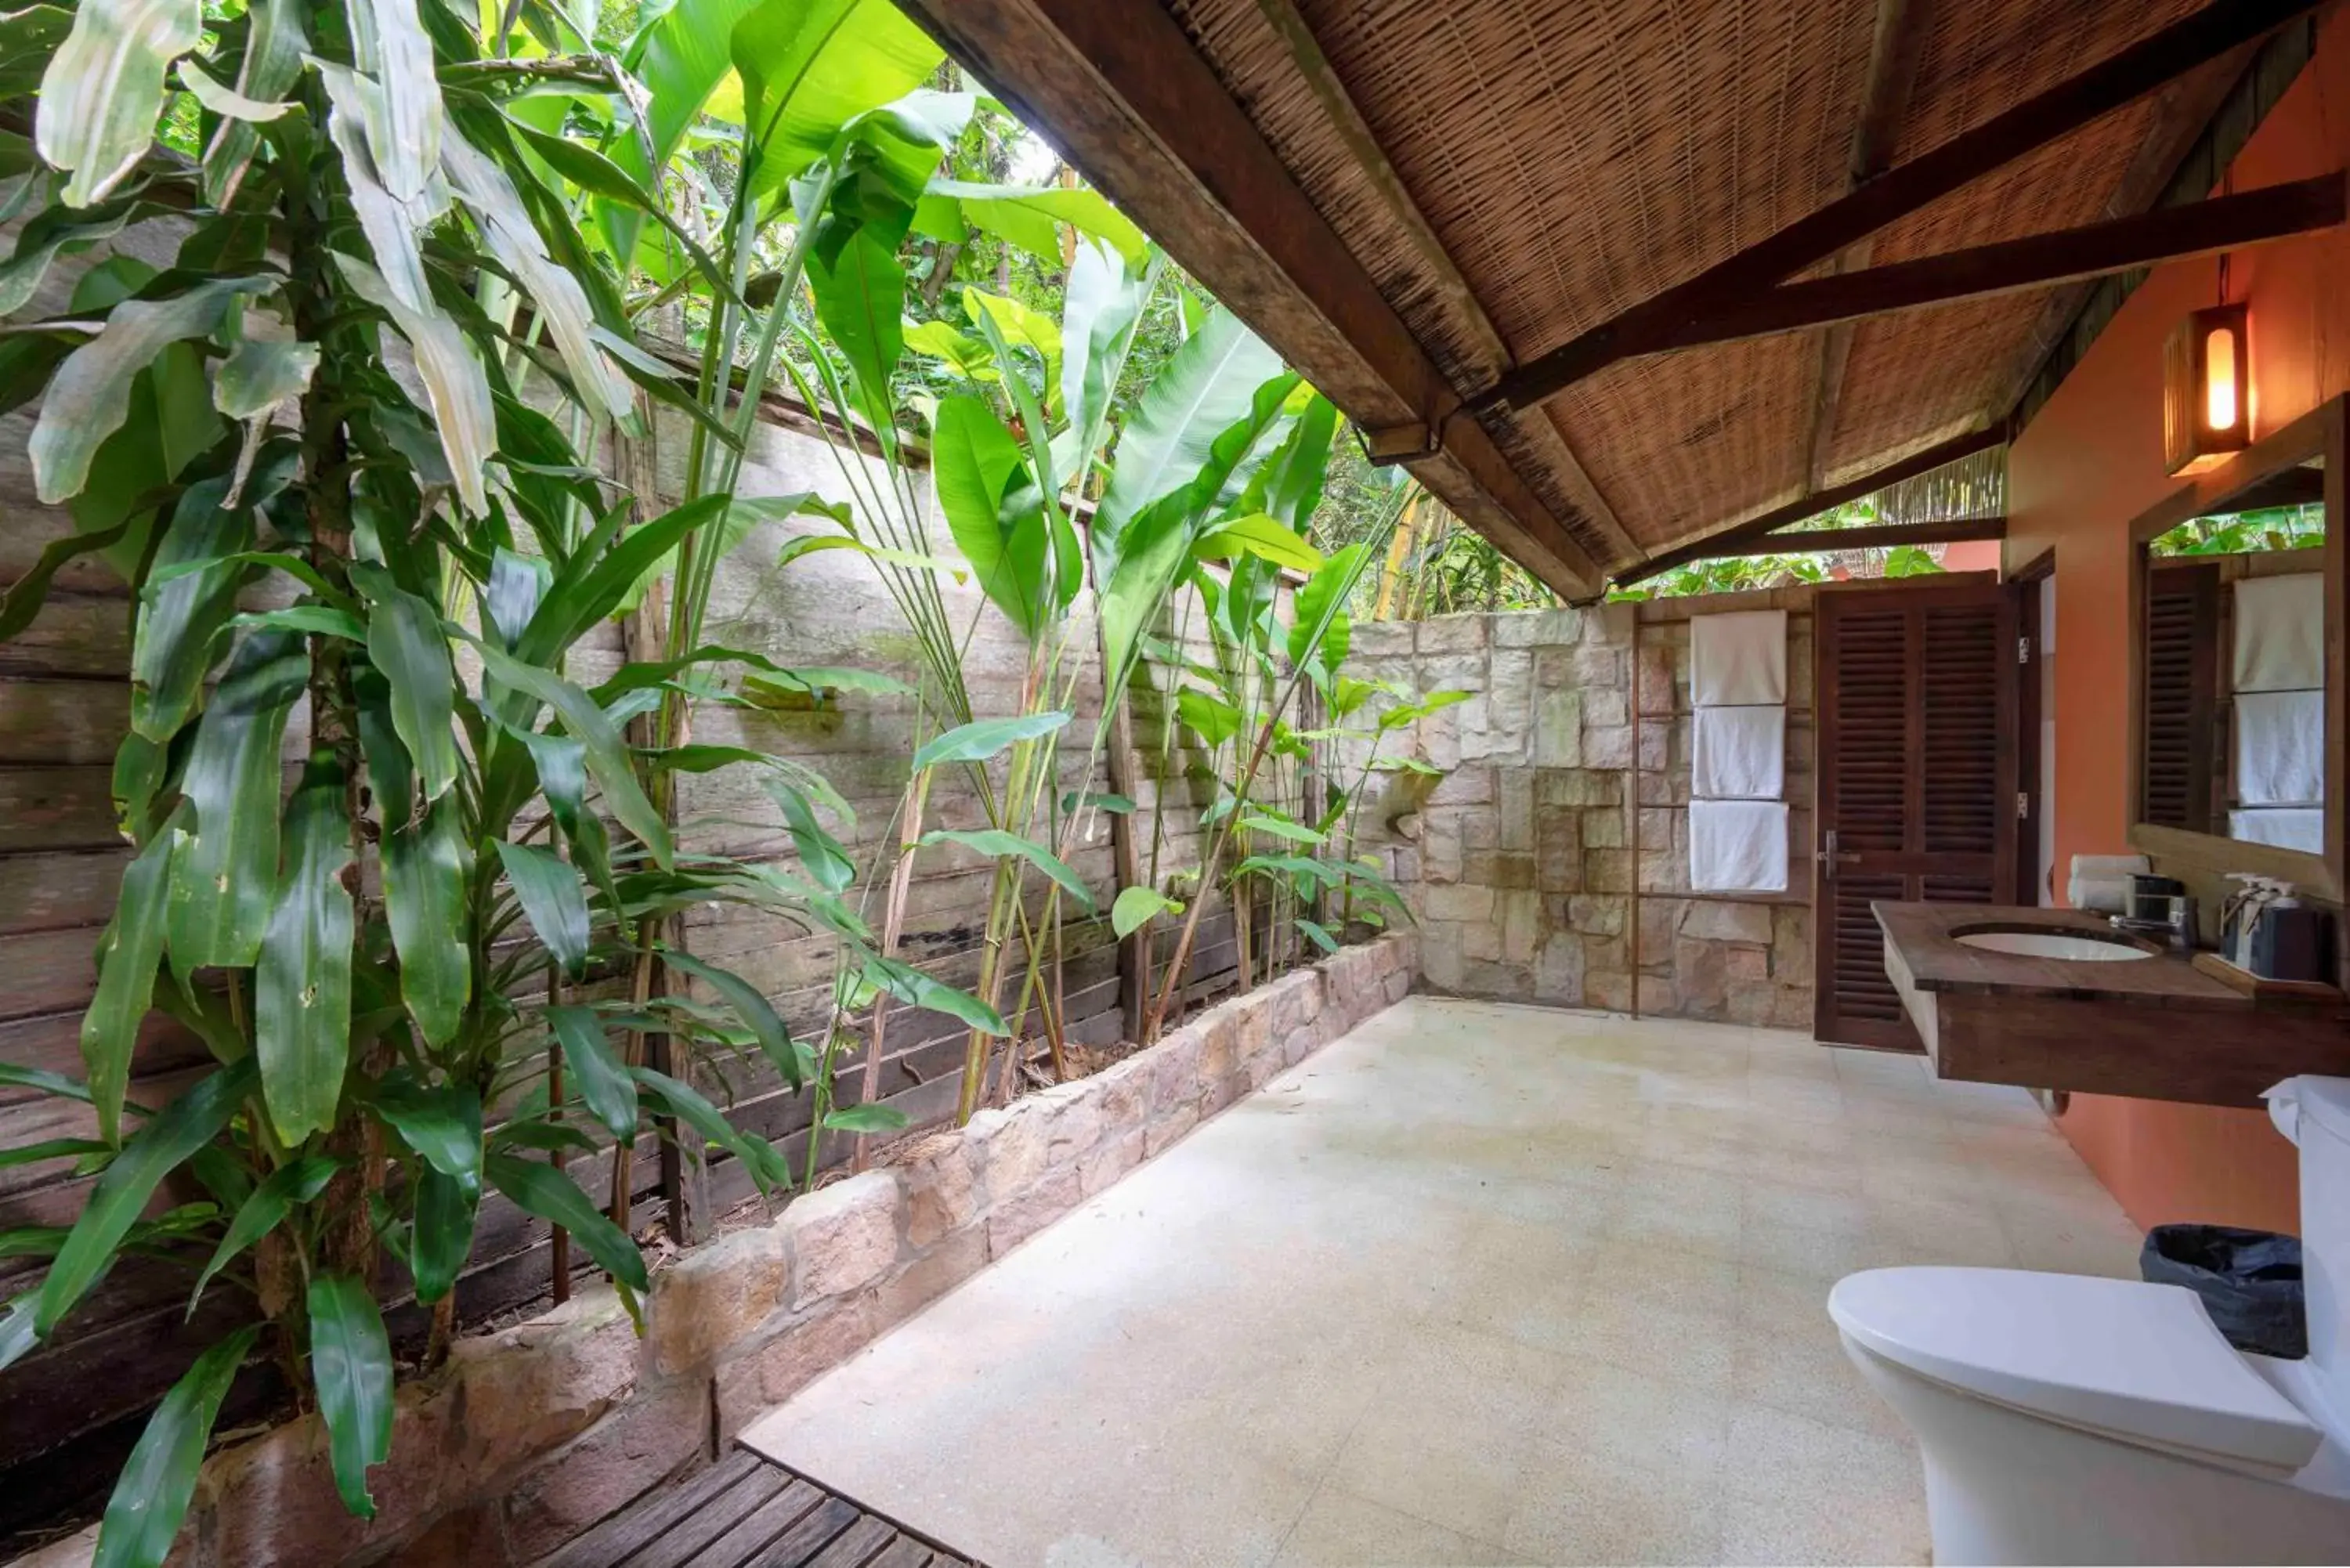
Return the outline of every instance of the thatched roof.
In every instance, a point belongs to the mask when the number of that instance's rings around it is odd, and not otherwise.
[[[1446,420],[1501,379],[1839,201],[1864,177],[1903,167],[2190,16],[2196,0],[910,0],[940,36],[1186,264],[1367,426],[1440,429],[1416,470],[1458,510],[1557,586],[1587,592],[1602,576],[2006,418],[2080,299],[2079,285],[2064,283],[1613,362],[1537,403]],[[1793,275],[1807,279],[2070,228],[2147,208],[2250,57],[2257,35],[1921,206]]]

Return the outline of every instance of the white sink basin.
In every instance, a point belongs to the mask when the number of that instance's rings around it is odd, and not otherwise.
[[[1954,939],[1961,945],[1995,952],[2066,961],[2113,961],[2140,960],[2155,956],[2137,945],[2091,935],[2041,931],[1989,931],[1962,934]]]

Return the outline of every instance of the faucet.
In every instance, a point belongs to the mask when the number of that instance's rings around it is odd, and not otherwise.
[[[2148,918],[2120,914],[2108,917],[2114,929],[2130,934],[2157,938],[2174,951],[2190,955],[2197,947],[2197,901],[2189,895],[2165,895],[2161,901],[2166,912],[2161,918]]]

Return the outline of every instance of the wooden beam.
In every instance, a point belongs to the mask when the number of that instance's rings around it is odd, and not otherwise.
[[[1718,557],[1727,553],[1721,546],[1754,540],[1784,527],[2003,442],[2005,431],[1995,428],[1966,432],[1841,484],[1813,493],[1753,517],[1676,547],[1651,555],[1650,560],[1614,579],[1616,587],[1626,587],[1691,561]]]
[[[1286,46],[1293,64],[1321,105],[1329,122],[1438,285],[1438,290],[1469,331],[1480,358],[1476,386],[1490,386],[1513,367],[1513,358],[1473,290],[1434,231],[1293,0],[1257,0],[1259,11]],[[1602,569],[1612,569],[1646,556],[1548,417],[1531,411],[1514,422],[1558,473],[1568,497],[1611,547]],[[1414,452],[1403,455],[1416,455],[1425,438],[1415,437]]]
[[[1360,426],[1370,431],[1435,421],[1446,439],[1409,464],[1415,475],[1451,509],[1548,586],[1570,598],[1588,596],[1602,579],[1596,564],[1473,420],[1458,417],[1458,399],[1440,370],[1159,0],[902,0],[905,10],[1085,174]]]
[[[1933,0],[1879,0],[1870,64],[1858,116],[1846,188],[1847,193],[1884,173],[1892,164],[1923,55]],[[1825,483],[1834,431],[1856,327],[1850,322],[1834,324],[1822,337],[1819,371],[1805,454],[1805,484],[1814,490]],[[1840,274],[1857,271],[1870,265],[1874,241],[1865,237],[1839,253],[1835,270]]]
[[[2039,235],[1779,286],[1657,334],[1642,352],[1662,352],[1801,330],[1833,323],[2021,291],[2280,240],[2337,226],[2350,212],[2344,175],[2336,173]]]
[[[1565,345],[1519,368],[1477,402],[1479,407],[1528,407],[1624,358],[1656,350],[1656,338],[1735,305],[1931,202],[2316,7],[2321,0],[2221,0],[1876,179],[1772,236],[1584,333]]]
[[[1784,554],[1792,554],[1999,539],[2006,537],[2007,519],[2002,516],[1904,524],[1888,524],[1846,528],[1814,528],[1794,530],[1717,544],[1710,542],[1688,558],[1692,561]]]

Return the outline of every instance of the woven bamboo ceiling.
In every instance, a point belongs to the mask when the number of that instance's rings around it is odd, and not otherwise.
[[[1620,358],[1601,352],[1555,389],[1528,379],[1672,288],[1695,289],[1757,245],[1866,188],[1898,184],[1929,153],[1959,158],[2100,62],[2156,50],[2197,25],[2198,0],[904,0],[995,90],[1466,518],[1570,596],[1671,548],[1787,506],[2003,421],[2079,297],[2069,278],[2017,287],[2064,267],[1972,273],[1954,301],[1749,335]],[[1762,290],[2092,225],[2146,210],[2262,35],[2308,5],[2223,0],[2206,29],[2088,112],[1907,209],[1692,303],[1675,322],[1751,303]],[[2150,255],[2197,250],[2168,230]]]

